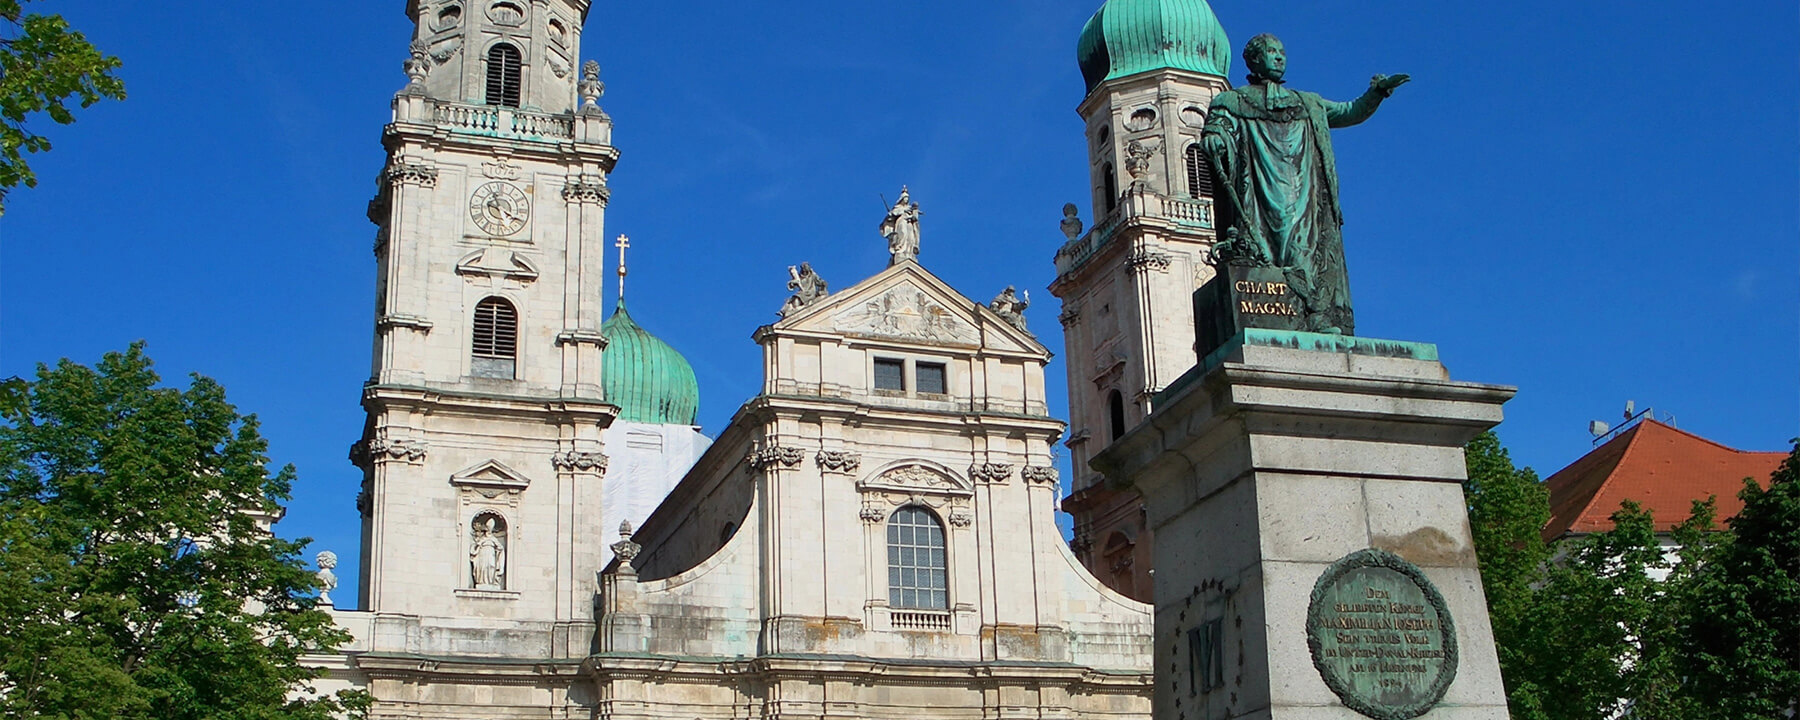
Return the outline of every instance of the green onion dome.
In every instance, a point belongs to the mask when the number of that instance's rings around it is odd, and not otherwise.
[[[619,420],[653,424],[694,425],[697,417],[699,391],[695,373],[688,361],[672,347],[634,322],[621,299],[611,317],[602,324],[601,332],[608,342],[604,354],[602,386],[607,401],[620,407]]]
[[[1078,60],[1089,94],[1102,82],[1145,72],[1170,68],[1223,77],[1228,76],[1231,62],[1231,44],[1206,0],[1108,0],[1086,24],[1078,42]]]

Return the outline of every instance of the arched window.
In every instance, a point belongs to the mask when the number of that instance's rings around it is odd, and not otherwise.
[[[1112,163],[1107,163],[1102,167],[1103,179],[1104,206],[1108,215],[1116,209],[1119,197],[1115,175],[1116,169]]]
[[[1196,143],[1188,146],[1185,152],[1186,165],[1188,184],[1188,192],[1191,198],[1213,198],[1213,175],[1209,163],[1204,155],[1200,144]]]
[[[510,379],[515,378],[518,328],[518,314],[512,304],[503,298],[490,297],[480,301],[476,307],[473,323],[471,348],[472,360],[472,374],[479,377]]]
[[[1124,403],[1121,391],[1114,390],[1109,393],[1108,398],[1109,425],[1111,432],[1110,441],[1116,441],[1124,435],[1127,429]]]
[[[941,610],[948,609],[945,534],[941,525],[933,514],[921,507],[909,506],[897,510],[890,518],[888,524],[888,565],[891,608]]]
[[[499,43],[490,48],[487,55],[486,80],[486,104],[510,107],[518,107],[520,103],[522,79],[522,59],[518,48],[506,43]]]

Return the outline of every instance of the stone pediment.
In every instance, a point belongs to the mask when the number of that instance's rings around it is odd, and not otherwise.
[[[486,488],[517,491],[526,488],[530,483],[529,479],[506,465],[494,460],[488,460],[452,474],[451,483],[458,486]]]
[[[1044,348],[1027,334],[1018,331],[986,307],[964,296],[913,262],[902,262],[850,288],[830,296],[777,324],[775,328],[842,335],[847,337],[1033,353],[1044,352]]]
[[[913,461],[896,464],[858,482],[858,489],[863,492],[882,491],[911,495],[926,494],[973,496],[973,487],[969,482],[949,471],[925,462]]]

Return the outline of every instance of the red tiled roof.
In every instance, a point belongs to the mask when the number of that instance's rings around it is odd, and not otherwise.
[[[1653,513],[1658,531],[1668,531],[1690,516],[1692,501],[1717,496],[1717,521],[1720,525],[1743,509],[1738,495],[1747,476],[1764,485],[1787,453],[1739,451],[1647,418],[1550,477],[1546,482],[1549,491],[1552,517],[1542,532],[1547,541],[1568,533],[1601,532],[1612,528],[1611,516],[1625,500],[1633,500]]]

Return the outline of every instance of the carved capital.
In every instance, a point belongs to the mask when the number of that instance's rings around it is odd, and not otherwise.
[[[1079,304],[1072,302],[1065,304],[1063,311],[1057,317],[1064,327],[1068,327],[1075,323],[1079,318],[1081,313]]]
[[[978,463],[971,466],[970,475],[976,482],[995,483],[1005,483],[1012,473],[1014,467],[1008,463]]]
[[[413,160],[397,158],[384,170],[384,178],[389,185],[415,185],[426,188],[436,188],[439,172],[435,165]]]
[[[967,508],[957,507],[948,514],[947,519],[950,524],[955,527],[967,527],[972,524],[974,518],[971,512]]]
[[[377,321],[378,329],[385,331],[399,328],[412,330],[427,335],[433,327],[432,323],[426,319],[414,316],[394,314],[381,316]]]
[[[746,456],[746,461],[753,469],[761,471],[773,468],[791,469],[799,467],[804,459],[804,453],[802,449],[796,447],[782,446],[769,446],[762,449],[753,451]]]
[[[1079,529],[1074,532],[1069,544],[1072,551],[1078,555],[1084,554],[1090,550],[1094,543],[1090,532],[1084,529]]]
[[[815,461],[820,469],[826,472],[833,472],[847,474],[854,474],[859,470],[861,459],[860,454],[847,451],[831,451],[821,450],[815,457]]]
[[[1171,266],[1172,258],[1169,254],[1150,250],[1141,250],[1134,253],[1129,257],[1128,262],[1132,269],[1141,272],[1153,270],[1159,272],[1168,272]]]
[[[591,330],[565,330],[556,336],[555,341],[558,346],[592,344],[603,350],[609,342],[600,332]]]
[[[603,181],[584,177],[571,177],[564,186],[562,192],[563,199],[570,204],[604,204],[608,202],[610,195],[610,190]]]
[[[877,505],[871,504],[864,504],[859,513],[860,518],[865,522],[870,523],[877,523],[883,521],[887,516],[887,511],[883,508]]]
[[[590,471],[603,474],[607,469],[610,458],[601,452],[567,451],[555,453],[552,457],[552,463],[557,469],[567,471]]]
[[[1020,472],[1021,478],[1028,483],[1034,484],[1057,485],[1059,480],[1059,473],[1054,467],[1046,466],[1024,466]]]
[[[353,443],[349,452],[350,460],[359,467],[390,462],[404,462],[410,464],[421,464],[427,455],[428,445],[423,441],[419,440],[373,438]]]

